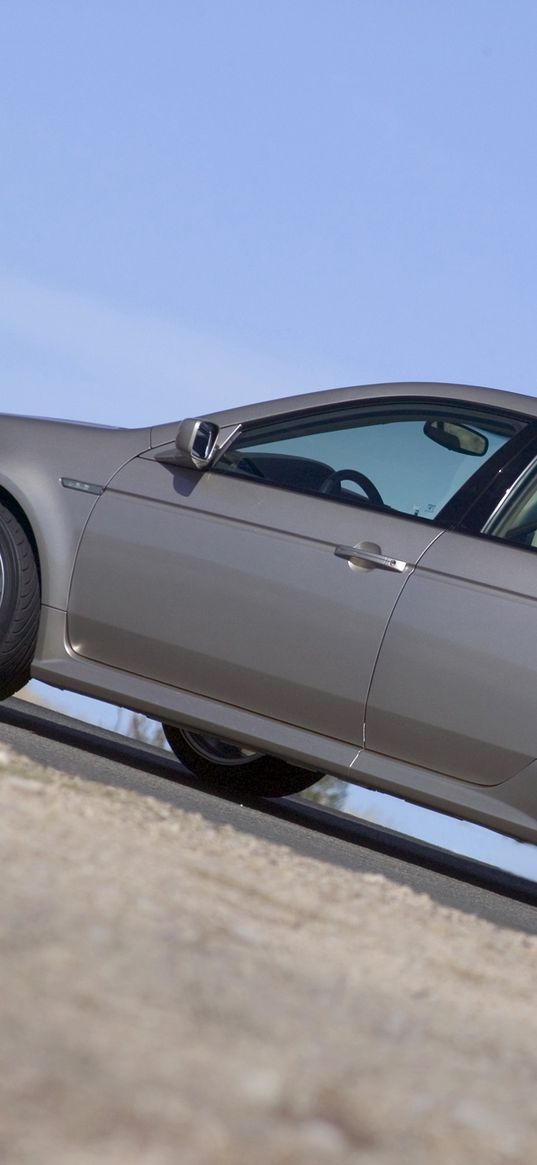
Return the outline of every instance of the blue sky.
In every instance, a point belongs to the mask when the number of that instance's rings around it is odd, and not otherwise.
[[[0,7],[0,338],[3,410],[138,425],[168,420],[208,409],[323,387],[396,379],[434,379],[486,384],[534,394],[537,384],[537,70],[537,4],[529,0],[210,0],[2,0]]]
[[[4,0],[0,7],[0,140],[3,176],[0,199],[0,327],[4,408],[134,424],[170,419],[199,409],[320,387],[388,379],[436,378],[534,391],[537,341],[535,328],[537,9],[532,0],[437,0],[91,0]]]

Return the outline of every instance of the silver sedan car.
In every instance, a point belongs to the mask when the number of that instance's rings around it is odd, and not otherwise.
[[[163,721],[168,741],[180,760],[214,789],[277,797],[306,788],[325,772],[534,841],[537,837],[537,477],[537,400],[504,392],[450,384],[396,383],[318,392],[144,429],[119,429],[9,416],[0,419],[0,697],[11,695],[32,677],[124,706]]]

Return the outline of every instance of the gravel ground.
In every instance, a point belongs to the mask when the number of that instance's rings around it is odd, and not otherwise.
[[[535,1160],[537,1141],[537,1027],[534,1002],[537,961],[537,939],[452,911],[379,876],[340,870],[131,793],[79,781],[32,765],[0,746],[1,855],[0,1158],[5,1165],[304,1165],[468,1165],[526,1165]]]

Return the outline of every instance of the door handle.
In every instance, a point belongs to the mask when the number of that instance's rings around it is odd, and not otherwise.
[[[412,564],[382,554],[380,546],[374,543],[364,542],[355,546],[339,545],[335,547],[334,555],[348,561],[350,566],[365,570],[380,569],[400,573],[413,569]]]

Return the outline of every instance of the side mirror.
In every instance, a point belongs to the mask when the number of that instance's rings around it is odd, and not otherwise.
[[[441,419],[433,419],[425,422],[423,430],[426,436],[446,449],[462,454],[481,457],[487,452],[489,444],[488,439],[482,434],[466,425]]]
[[[175,442],[177,454],[174,459],[176,463],[201,470],[209,466],[219,432],[218,426],[211,422],[193,419],[185,419],[179,424]]]
[[[167,446],[156,450],[154,455],[156,460],[162,463],[186,467],[200,471],[208,469],[215,459],[220,456],[239,433],[241,429],[240,424],[221,426],[211,421],[189,418],[180,422],[177,429],[174,447]]]

